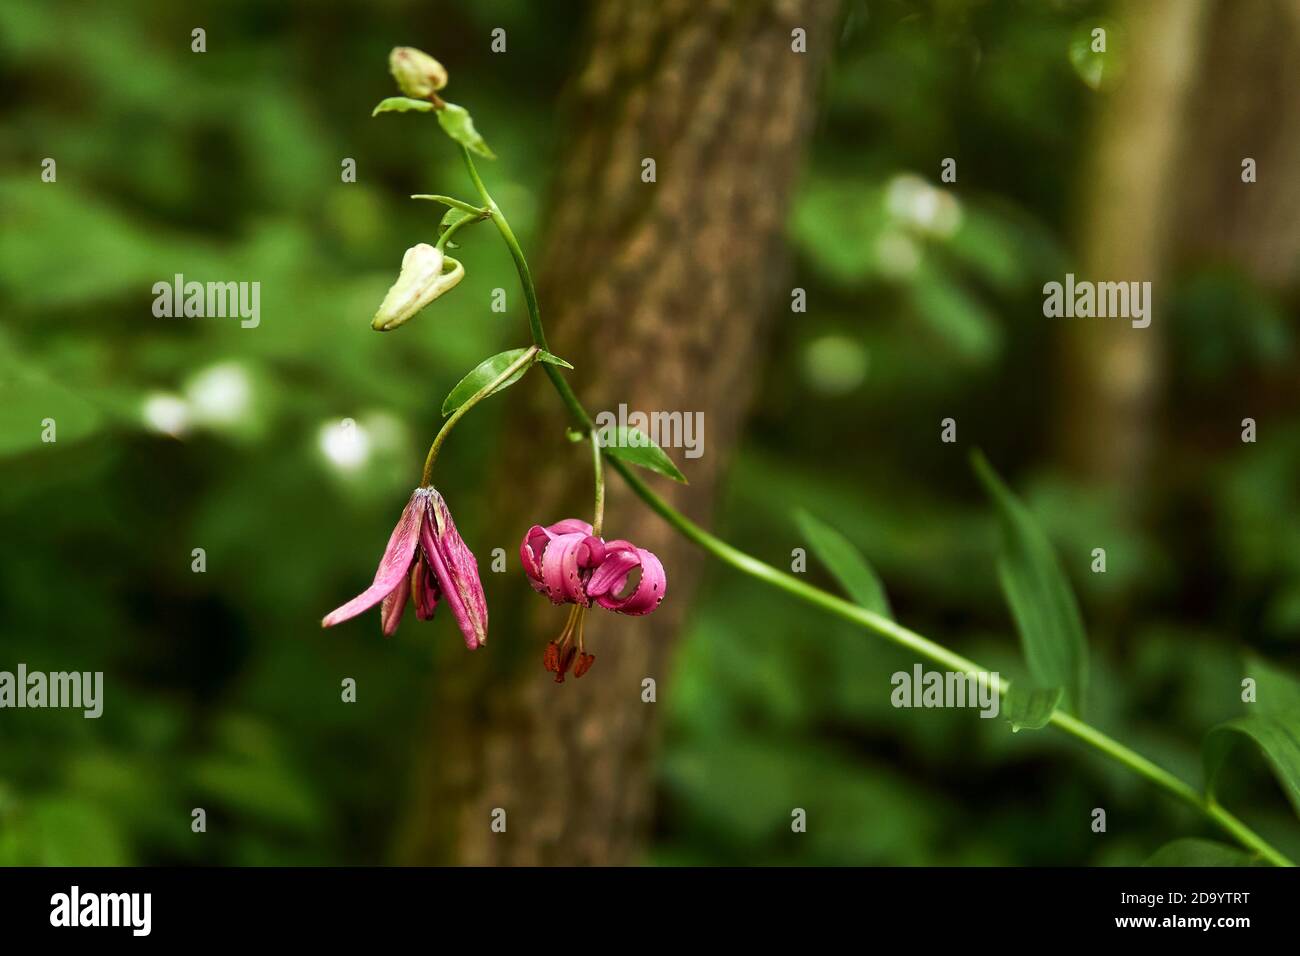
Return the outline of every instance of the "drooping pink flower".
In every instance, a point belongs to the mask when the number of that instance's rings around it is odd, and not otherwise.
[[[322,621],[323,627],[335,626],[381,603],[382,632],[388,637],[395,632],[409,600],[414,603],[418,620],[431,620],[440,598],[446,600],[470,650],[486,642],[488,615],[483,589],[479,578],[476,559],[460,537],[442,495],[430,486],[415,489],[388,543],[371,586],[356,597],[328,614]]]
[[[524,537],[520,550],[521,560],[532,587],[540,593],[546,594],[554,604],[575,603],[587,607],[591,602],[585,591],[585,582],[604,558],[605,546],[601,539],[592,535],[592,525],[578,519],[566,519],[549,526],[533,526]]]
[[[657,556],[622,539],[607,542],[592,534],[592,525],[578,519],[566,519],[548,526],[533,525],[522,539],[520,550],[522,564],[532,587],[556,604],[574,604],[560,637],[549,643],[543,660],[547,670],[556,674],[556,682],[561,682],[572,666],[575,678],[583,675],[594,661],[594,655],[586,654],[583,635],[586,609],[594,603],[610,611],[630,615],[646,615],[657,608],[666,594],[666,574]],[[629,578],[639,569],[639,579],[629,589]]]

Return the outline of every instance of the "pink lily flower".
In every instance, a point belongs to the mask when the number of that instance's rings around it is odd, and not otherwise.
[[[605,545],[601,539],[592,535],[592,525],[578,519],[566,519],[546,527],[536,525],[529,529],[521,544],[520,553],[524,569],[534,590],[547,595],[554,604],[575,603],[587,607],[592,603],[584,588],[593,571],[605,558]]]
[[[380,604],[383,634],[390,637],[396,630],[409,600],[414,603],[417,620],[431,620],[440,598],[445,598],[463,634],[467,648],[472,650],[486,642],[488,617],[485,597],[478,573],[476,559],[460,537],[442,495],[430,486],[415,489],[388,543],[372,584],[355,598],[326,615],[321,626],[329,628]]]
[[[657,608],[666,594],[666,574],[657,556],[622,539],[607,542],[592,534],[592,525],[578,519],[566,519],[549,526],[532,526],[523,538],[520,550],[523,566],[533,588],[556,604],[574,604],[560,637],[549,643],[543,660],[547,670],[556,674],[556,682],[561,682],[572,665],[575,677],[581,677],[594,661],[594,655],[586,654],[583,635],[586,609],[594,603],[612,612],[644,616]],[[629,591],[628,580],[637,568],[641,577]]]

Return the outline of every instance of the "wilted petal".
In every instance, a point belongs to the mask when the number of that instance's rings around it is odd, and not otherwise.
[[[459,535],[443,498],[437,491],[431,491],[430,506],[432,513],[423,528],[421,546],[432,568],[441,592],[451,609],[464,636],[467,647],[471,650],[486,642],[488,617],[485,595],[479,578],[476,560]]]
[[[666,595],[666,576],[662,565],[656,556],[647,550],[630,546],[626,541],[609,543],[606,559],[592,576],[588,590],[602,608],[628,615],[645,615],[656,609]],[[625,586],[631,570],[638,566],[641,570],[641,577],[632,593],[623,598],[617,597]]]
[[[414,563],[411,575],[411,587],[418,621],[427,621],[433,618],[439,596],[438,584],[431,567],[421,551]]]
[[[416,546],[419,540],[427,505],[427,493],[425,489],[417,489],[413,494],[392,534],[371,586],[355,598],[326,615],[321,626],[329,627],[351,618],[376,605],[401,585],[409,573]]]
[[[383,599],[381,606],[381,619],[383,633],[387,638],[396,632],[411,593],[411,575],[404,575],[400,584]]]

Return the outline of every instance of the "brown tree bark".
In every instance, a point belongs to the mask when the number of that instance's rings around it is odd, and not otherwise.
[[[1067,466],[1074,473],[1107,484],[1134,486],[1146,468],[1152,447],[1154,414],[1162,374],[1161,341],[1165,331],[1160,309],[1168,300],[1165,276],[1179,180],[1176,170],[1184,150],[1206,8],[1204,0],[1136,0],[1122,8],[1124,33],[1129,43],[1126,75],[1100,108],[1090,160],[1085,164],[1080,220],[1078,280],[1152,282],[1151,326],[1136,329],[1123,319],[1062,319],[1063,426],[1058,440]]]
[[[1230,260],[1267,287],[1288,288],[1300,273],[1300,181],[1292,173],[1300,162],[1300,90],[1294,80],[1300,67],[1300,0],[1269,0],[1247,5],[1227,0],[1143,0],[1123,7],[1131,43],[1129,75],[1100,113],[1093,159],[1087,167],[1079,277],[1096,280],[1153,280],[1154,316],[1151,327],[1139,330],[1110,320],[1072,320],[1063,337],[1064,427],[1060,437],[1066,463],[1075,473],[1137,490],[1156,444],[1165,337],[1178,332],[1167,325],[1170,271],[1185,261]],[[1258,182],[1242,183],[1241,162],[1248,156],[1258,161]]]
[[[690,486],[656,481],[673,504],[704,523],[750,397],[749,373],[764,339],[765,318],[779,305],[785,211],[809,130],[819,66],[831,42],[834,0],[676,0],[653,3],[619,0],[595,6],[589,55],[574,81],[574,124],[553,190],[539,292],[553,350],[575,363],[572,382],[592,414],[627,403],[629,410],[704,412],[704,456],[684,462]],[[413,810],[397,851],[402,861],[483,864],[623,864],[637,861],[654,802],[651,763],[659,703],[642,702],[642,680],[654,678],[659,702],[673,693],[669,663],[673,641],[688,611],[702,558],[609,475],[606,536],[627,538],[659,554],[669,575],[667,598],[655,614],[641,619],[589,611],[586,640],[597,661],[586,677],[557,686],[541,664],[543,648],[562,628],[567,609],[553,608],[517,577],[509,600],[529,602],[523,610],[494,604],[490,665],[477,656],[472,674],[444,683],[432,718],[428,760],[419,772]],[[511,429],[517,461],[531,463],[527,499],[500,485],[502,539],[516,542],[529,524],[591,514],[590,452],[565,442],[558,404],[539,379],[530,383],[534,420]],[[489,825],[495,808],[506,810],[506,833],[493,832]],[[807,53],[791,51],[793,29],[807,31]],[[642,182],[642,160],[655,159],[657,182]]]
[[[1193,141],[1180,168],[1181,205],[1177,243],[1180,256],[1195,260],[1227,260],[1237,263],[1258,282],[1276,289],[1289,288],[1300,276],[1300,180],[1295,173],[1300,164],[1300,0],[1270,0],[1246,8],[1229,0],[1216,0],[1208,18],[1206,51],[1197,78]],[[1249,156],[1257,162],[1257,182],[1242,182],[1242,161]]]

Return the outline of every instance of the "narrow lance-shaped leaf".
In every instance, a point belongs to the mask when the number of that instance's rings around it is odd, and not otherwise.
[[[597,430],[594,434],[605,454],[637,466],[642,467],[686,484],[686,478],[669,457],[650,437],[634,427],[619,426]]]
[[[526,353],[528,348],[519,348],[499,353],[483,361],[462,379],[449,393],[442,406],[443,417],[449,415],[503,373]],[[488,394],[495,394],[518,381],[533,363],[529,362],[495,388]],[[573,367],[564,360],[545,351],[539,351],[533,360],[569,368]]]
[[[574,367],[571,363],[553,354],[543,350],[539,350],[536,361],[572,370]]]
[[[382,113],[415,111],[420,112],[428,112],[434,109],[433,103],[425,100],[420,100],[402,96],[385,98],[372,110],[372,117]]]
[[[1206,794],[1209,799],[1217,799],[1218,783],[1228,755],[1238,741],[1243,737],[1255,743],[1271,766],[1298,816],[1300,816],[1300,714],[1295,714],[1289,719],[1257,714],[1238,718],[1215,727],[1206,735],[1203,751],[1205,770]]]
[[[1253,655],[1247,658],[1244,676],[1255,681],[1255,702],[1249,706],[1264,714],[1281,718],[1300,711],[1300,680],[1260,657]]]
[[[1009,687],[1003,701],[1003,714],[1010,725],[1013,733],[1023,730],[1037,730],[1047,725],[1063,695],[1063,687],[1039,688],[1030,685],[1022,685],[1017,682]]]
[[[471,151],[489,159],[496,159],[495,155],[478,132],[468,111],[464,108],[452,103],[446,103],[438,112],[438,120],[444,131],[453,139]]]
[[[802,509],[796,512],[796,519],[803,535],[814,554],[822,561],[844,590],[857,605],[893,620],[892,614],[883,584],[867,560],[853,544],[837,530]]]
[[[51,439],[66,444],[88,437],[100,429],[106,418],[102,407],[80,392],[72,390],[40,373],[17,356],[6,351],[5,343],[0,340],[0,457],[27,452]]]
[[[1255,680],[1254,700],[1246,705],[1251,713],[1213,728],[1205,739],[1203,750],[1207,798],[1213,799],[1228,756],[1236,744],[1244,738],[1255,743],[1270,765],[1296,811],[1300,816],[1300,680],[1260,658],[1253,656],[1247,659],[1245,676]]]
[[[1155,867],[1245,867],[1266,865],[1260,857],[1249,854],[1238,848],[1214,841],[1197,838],[1181,838],[1164,845],[1144,862],[1142,866]]]
[[[1050,543],[1032,515],[1005,485],[978,451],[972,458],[975,471],[997,507],[1003,534],[1003,545],[998,561],[999,579],[1014,618],[1034,684],[1044,688],[1060,687],[1064,689],[1061,707],[1081,715],[1087,682],[1087,647],[1083,624],[1074,595]]]

